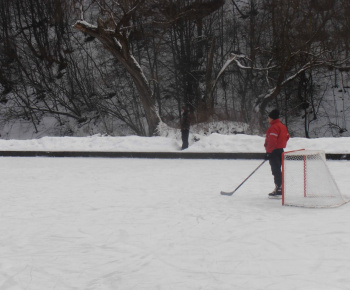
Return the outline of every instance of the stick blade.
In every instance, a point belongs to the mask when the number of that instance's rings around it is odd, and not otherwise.
[[[220,194],[226,196],[232,196],[234,192],[227,192],[221,191]]]

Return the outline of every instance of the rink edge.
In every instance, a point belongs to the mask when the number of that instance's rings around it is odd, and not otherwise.
[[[0,156],[3,157],[84,157],[107,158],[146,158],[169,159],[263,159],[265,154],[263,153],[244,153],[202,152],[131,152],[115,152],[71,151],[0,151]],[[333,160],[350,160],[350,154],[341,154],[327,153],[325,158]]]

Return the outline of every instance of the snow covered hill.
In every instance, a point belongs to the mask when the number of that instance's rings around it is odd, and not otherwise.
[[[171,135],[167,137],[143,137],[135,136],[117,137],[103,136],[100,134],[88,137],[45,137],[37,139],[25,140],[15,140],[17,139],[6,140],[0,139],[0,150],[5,151],[85,151],[136,152],[179,152],[181,147],[181,139],[179,134]],[[190,142],[190,146],[185,152],[237,152],[247,153],[252,152],[256,153],[264,152],[264,137],[243,134],[229,135],[225,135],[214,133],[207,136],[203,135],[191,135]],[[316,139],[296,138],[291,138],[288,142],[286,150],[309,149],[323,150],[327,153],[350,153],[350,137],[341,137],[337,138],[320,138]]]

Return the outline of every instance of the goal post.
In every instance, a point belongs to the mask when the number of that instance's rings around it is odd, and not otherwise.
[[[348,197],[342,195],[327,165],[325,152],[321,150],[308,150],[302,149],[300,150],[290,151],[282,153],[282,205],[319,208],[336,207],[350,201]]]

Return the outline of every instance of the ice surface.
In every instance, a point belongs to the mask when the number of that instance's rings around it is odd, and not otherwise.
[[[349,204],[335,209],[307,209],[281,206],[281,201],[268,199],[266,194],[274,187],[269,165],[265,164],[231,197],[220,196],[220,190],[233,190],[262,160],[178,160],[85,158],[2,158],[1,162],[0,245],[0,289],[25,289],[30,290],[65,289],[135,289],[139,290],[202,289],[212,290],[253,289],[307,289],[324,290],[349,289],[350,281],[350,234],[348,223],[350,217]],[[346,161],[329,161],[329,166],[337,181],[341,191],[349,191],[350,183],[348,176],[350,163]]]

